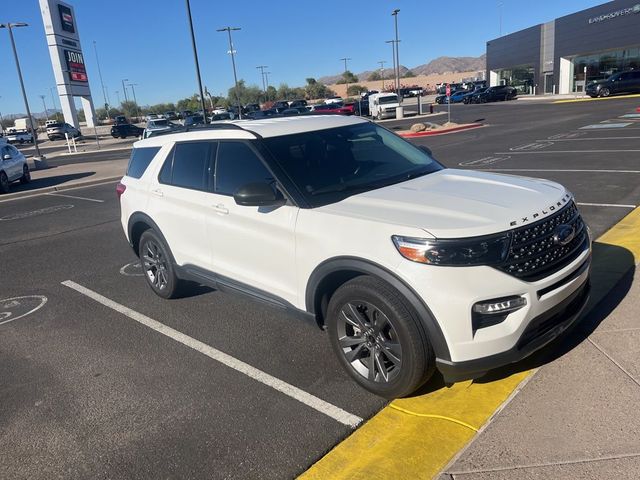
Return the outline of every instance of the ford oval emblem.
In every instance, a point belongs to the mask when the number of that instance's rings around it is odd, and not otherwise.
[[[565,224],[561,224],[556,227],[554,231],[553,238],[553,244],[562,246],[566,245],[574,239],[575,235],[575,227]]]

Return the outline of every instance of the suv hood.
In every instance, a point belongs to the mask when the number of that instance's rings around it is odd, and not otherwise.
[[[534,222],[548,216],[570,201],[571,196],[562,185],[549,181],[516,176],[454,169],[445,169],[422,177],[349,197],[339,202],[319,208],[325,212],[386,223],[423,229],[436,238],[454,238],[478,236],[504,231]]]

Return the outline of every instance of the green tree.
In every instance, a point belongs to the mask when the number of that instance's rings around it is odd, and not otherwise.
[[[268,101],[272,101],[276,99],[277,95],[277,90],[274,86],[270,85],[267,87],[266,94],[266,100]]]
[[[354,83],[358,82],[358,77],[348,70],[347,70],[342,74],[342,78],[338,81],[335,83],[339,84]]]
[[[190,97],[185,98],[178,101],[175,106],[178,111],[182,111],[186,110],[197,111],[202,108],[199,95],[198,94],[194,94]]]
[[[325,85],[316,81],[314,78],[307,78],[306,80],[307,84],[304,89],[305,91],[305,98],[309,99],[313,99],[328,98],[326,97],[336,94]]]
[[[121,108],[124,113],[125,116],[130,117],[137,117],[138,115],[139,109],[138,111],[138,106],[134,101],[130,100],[121,103]]]
[[[247,86],[244,80],[239,80],[237,91],[240,103],[243,105],[250,103],[258,103],[263,98],[264,94],[258,86],[254,85]],[[236,86],[229,88],[227,100],[230,105],[236,105],[237,101],[236,92]]]
[[[361,85],[355,84],[349,86],[347,90],[347,95],[352,96],[350,95],[357,96],[361,94],[359,93],[365,92],[369,89]]]
[[[383,79],[378,71],[373,71],[368,77],[367,81],[378,81]]]

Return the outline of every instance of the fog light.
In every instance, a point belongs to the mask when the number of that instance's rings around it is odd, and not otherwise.
[[[516,296],[490,300],[474,304],[472,308],[472,326],[474,334],[479,329],[499,324],[507,318],[508,314],[525,306],[527,302],[525,297]]]
[[[526,305],[526,297],[516,296],[518,297],[510,297],[487,302],[474,304],[473,311],[482,314],[497,314],[504,313],[516,310]]]

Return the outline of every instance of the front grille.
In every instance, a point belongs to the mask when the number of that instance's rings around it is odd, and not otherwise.
[[[528,281],[535,281],[545,277],[559,270],[576,259],[587,246],[588,238],[585,225],[574,202],[572,201],[556,213],[549,217],[527,226],[516,229],[511,232],[512,239],[508,254],[505,262],[496,268],[516,277]],[[562,224],[573,226],[575,233],[574,237],[567,245],[559,245],[554,243],[553,238],[556,227]]]

